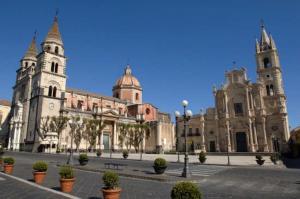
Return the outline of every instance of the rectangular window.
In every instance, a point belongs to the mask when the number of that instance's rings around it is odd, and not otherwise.
[[[81,100],[79,100],[77,104],[77,109],[83,110],[81,109],[83,109],[83,101]]]
[[[191,136],[192,136],[193,132],[192,128],[189,128],[189,132],[188,135]]]
[[[200,133],[199,128],[196,128],[196,135],[200,135]]]
[[[242,116],[243,114],[243,104],[241,103],[234,103],[234,107],[235,115],[238,116]]]

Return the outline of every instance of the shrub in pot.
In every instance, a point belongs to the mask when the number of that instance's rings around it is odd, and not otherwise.
[[[129,154],[127,150],[126,150],[124,151],[123,152],[123,158],[126,159],[128,158]]]
[[[82,165],[83,166],[87,164],[89,159],[88,158],[87,154],[80,154],[79,156],[79,160],[78,158],[80,165]]]
[[[96,153],[96,154],[99,158],[102,154],[102,151],[101,150],[97,150]]]
[[[165,159],[161,158],[156,158],[154,162],[153,168],[154,168],[156,174],[163,174],[165,170],[167,167],[167,163]]]
[[[195,184],[191,182],[178,182],[180,183],[176,183],[174,187],[172,188],[171,193],[171,199],[201,199],[202,197],[201,193],[196,185],[197,184]]]
[[[60,179],[61,191],[68,193],[70,193],[72,191],[74,182],[75,181],[74,174],[72,167],[67,165],[63,165],[65,166],[61,166],[60,169],[59,174],[61,178]]]
[[[263,165],[265,161],[261,155],[256,155],[256,160],[257,164],[261,166],[262,165]]]
[[[3,157],[4,168],[4,172],[8,174],[11,174],[13,171],[14,164],[15,162],[14,158],[10,157],[5,157],[4,159]]]
[[[206,160],[207,159],[206,156],[205,152],[201,151],[199,155],[199,160],[202,165]]]
[[[102,189],[104,199],[119,199],[120,197],[121,188],[119,186],[119,175],[114,172],[110,171],[106,171],[103,176],[102,178],[104,185],[104,186]]]
[[[44,180],[48,167],[47,163],[46,163],[43,161],[38,161],[33,164],[33,168],[34,172],[33,171],[34,179],[35,183],[39,184],[43,184],[42,183]]]

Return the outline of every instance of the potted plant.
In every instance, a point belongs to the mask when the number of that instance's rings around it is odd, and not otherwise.
[[[205,162],[207,158],[206,157],[206,153],[203,151],[201,151],[199,155],[199,160],[201,164],[205,163]]]
[[[87,164],[89,159],[88,158],[87,154],[80,154],[79,156],[79,160],[78,158],[80,165],[82,165],[83,166]]]
[[[201,193],[196,185],[197,184],[195,184],[191,182],[178,182],[180,183],[176,183],[174,187],[172,188],[171,193],[171,199],[181,199],[185,198],[192,199],[201,199],[202,197]]]
[[[120,197],[121,188],[119,186],[119,175],[114,172],[110,171],[106,171],[103,176],[102,179],[104,183],[105,186],[102,189],[104,199],[119,199]]]
[[[263,165],[265,161],[261,155],[256,155],[256,160],[257,164],[261,166],[262,165]]]
[[[101,148],[100,150],[99,148],[96,152],[97,157],[100,157],[102,154]]]
[[[59,174],[61,178],[60,179],[61,191],[68,193],[70,193],[72,191],[74,182],[75,180],[73,171],[72,167],[71,167],[67,165],[63,165],[65,166],[61,166],[60,169]]]
[[[44,161],[38,161],[33,164],[33,168],[34,172],[33,171],[34,179],[35,183],[39,184],[43,184],[42,183],[44,180],[48,166]]]
[[[8,174],[11,174],[13,171],[14,164],[15,162],[14,158],[10,157],[5,157],[4,159],[3,157],[4,167],[4,172]]]
[[[161,158],[156,158],[154,162],[153,168],[154,168],[156,174],[163,174],[165,170],[167,167],[167,163],[165,159]]]
[[[280,158],[279,159],[279,155],[274,153],[274,155],[273,153],[270,157],[270,160],[275,164],[277,164],[277,162]]]
[[[128,158],[129,154],[127,150],[126,150],[124,151],[123,152],[123,158],[126,159]]]

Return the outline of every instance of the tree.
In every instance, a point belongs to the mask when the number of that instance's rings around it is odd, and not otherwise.
[[[138,152],[140,149],[141,143],[142,143],[144,139],[148,139],[150,136],[150,128],[148,124],[134,124],[133,127],[133,134],[131,135],[132,137],[132,144],[136,152]]]
[[[101,137],[103,132],[102,132],[103,130],[106,126],[107,125],[103,123],[105,122],[101,119],[94,119],[93,121],[96,127],[96,130],[98,139],[99,149],[101,149],[101,144],[100,140],[101,142]]]
[[[96,144],[97,134],[97,127],[93,121],[94,120],[88,120],[88,123],[86,125],[88,126],[85,128],[88,128],[86,132],[87,132],[88,141],[90,145],[89,148],[94,149]]]
[[[42,117],[40,121],[39,127],[37,129],[38,135],[43,139],[45,139],[45,137],[47,133],[47,132],[51,132],[53,128],[51,121],[51,118],[48,116],[44,117]]]
[[[129,147],[131,139],[129,137],[130,132],[129,134],[129,132],[131,128],[131,125],[130,124],[120,123],[118,124],[119,130],[119,137],[118,135],[119,145],[121,149],[125,143],[125,145],[128,152],[129,148]]]
[[[80,126],[80,124],[76,130],[75,129],[74,136],[74,141],[76,146],[76,150],[77,152],[80,145],[82,138],[82,132],[84,125]]]
[[[54,116],[51,118],[51,122],[52,130],[57,133],[58,138],[57,151],[61,150],[60,149],[61,139],[61,135],[63,131],[67,126],[67,124],[69,120],[69,118],[65,116],[59,115],[61,116]]]

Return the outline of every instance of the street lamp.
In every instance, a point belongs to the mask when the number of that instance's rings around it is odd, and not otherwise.
[[[69,165],[73,166],[74,162],[73,164],[73,145],[74,133],[76,129],[76,128],[80,127],[79,128],[82,126],[82,122],[80,118],[79,119],[77,122],[76,119],[73,118],[68,121],[70,122],[68,122],[71,129],[71,148],[67,163]]]
[[[140,122],[138,123],[143,124],[145,120],[144,118],[144,114],[138,114],[136,117],[137,122]],[[139,147],[141,147],[140,154],[140,160],[142,160],[143,148],[143,144],[145,137],[146,136],[142,135],[143,138],[141,142],[141,146]]]
[[[188,107],[188,101],[183,99],[182,104],[184,111],[182,116],[181,116],[179,111],[175,111],[175,114],[176,118],[182,117],[183,118],[184,126],[185,145],[185,151],[184,166],[182,174],[182,177],[189,178],[187,177],[191,177],[191,173],[188,166],[188,159],[189,161],[188,154],[187,136],[187,123],[190,119],[192,116],[192,111],[190,110],[186,110],[187,105]]]

